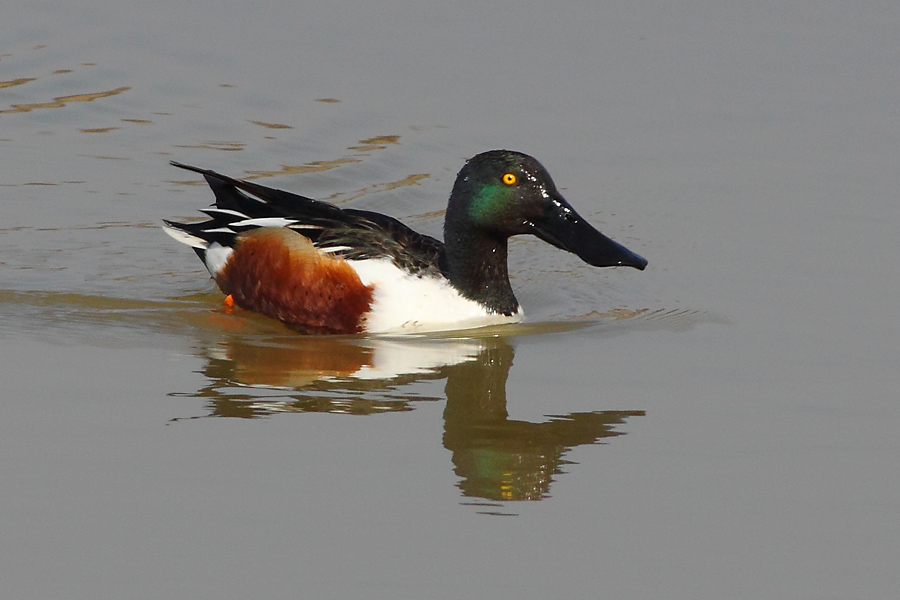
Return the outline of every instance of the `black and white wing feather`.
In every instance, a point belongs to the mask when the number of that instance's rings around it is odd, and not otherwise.
[[[383,257],[390,258],[398,267],[415,274],[439,274],[445,271],[444,244],[437,239],[416,232],[394,218],[379,213],[353,209],[342,209],[332,204],[223,175],[213,171],[172,161],[173,166],[202,174],[216,197],[215,205],[202,211],[210,220],[194,223],[165,222],[167,232],[178,240],[192,246],[204,261],[206,249],[213,243],[231,248],[239,234],[260,227],[286,227],[308,238],[321,251],[336,254],[348,260],[361,260]]]

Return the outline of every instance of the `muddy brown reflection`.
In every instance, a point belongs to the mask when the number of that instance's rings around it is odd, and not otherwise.
[[[251,418],[286,412],[323,412],[362,415],[413,410],[416,402],[445,400],[443,446],[452,452],[452,461],[462,495],[498,501],[538,500],[548,496],[553,479],[563,471],[565,453],[578,445],[596,444],[601,439],[624,434],[613,429],[629,417],[645,415],[643,411],[603,411],[548,415],[548,421],[532,422],[510,419],[507,409],[506,384],[516,351],[504,337],[393,340],[389,339],[313,337],[286,338],[274,343],[237,335],[208,353],[204,373],[209,379],[209,385],[187,396],[208,399],[209,416]],[[445,398],[416,393],[414,382],[446,379]]]

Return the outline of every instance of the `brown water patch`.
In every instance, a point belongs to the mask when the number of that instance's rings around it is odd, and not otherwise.
[[[11,109],[0,110],[0,114],[7,113],[21,113],[43,108],[60,108],[74,102],[90,102],[102,98],[118,95],[132,88],[126,86],[103,92],[79,94],[57,97],[52,102],[21,104],[12,105]]]
[[[263,127],[271,129],[293,129],[293,127],[288,125],[283,124],[271,123],[253,120],[251,120],[250,123]]]
[[[243,150],[246,146],[247,143],[227,141],[207,141],[199,144],[191,145],[176,145],[177,148],[198,149],[214,150],[230,152],[239,151]]]
[[[36,78],[20,78],[18,79],[0,82],[0,89],[21,85],[36,80]]]
[[[357,159],[347,157],[331,160],[315,161],[299,165],[282,165],[280,170],[260,171],[255,170],[251,171],[247,171],[248,175],[242,178],[248,180],[272,177],[276,176],[328,171],[342,165],[361,162]]]
[[[428,178],[429,174],[413,174],[399,180],[383,183],[371,185],[349,193],[341,193],[333,194],[327,198],[334,203],[342,203],[351,201],[363,196],[373,193],[388,191],[417,184],[420,180]]]
[[[373,150],[386,148],[389,145],[399,143],[400,135],[389,135],[385,136],[379,136],[359,141],[359,145],[352,146],[347,149],[365,152]]]

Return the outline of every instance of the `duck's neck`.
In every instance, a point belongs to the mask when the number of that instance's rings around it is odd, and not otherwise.
[[[508,251],[507,239],[491,237],[482,232],[449,226],[445,230],[445,242],[448,278],[453,286],[465,297],[479,303],[495,314],[514,315],[519,309],[519,305],[509,282],[507,261]]]

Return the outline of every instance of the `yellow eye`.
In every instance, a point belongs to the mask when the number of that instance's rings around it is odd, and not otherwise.
[[[502,180],[504,184],[508,185],[512,185],[516,183],[517,179],[516,175],[512,173],[507,173],[502,176]]]

